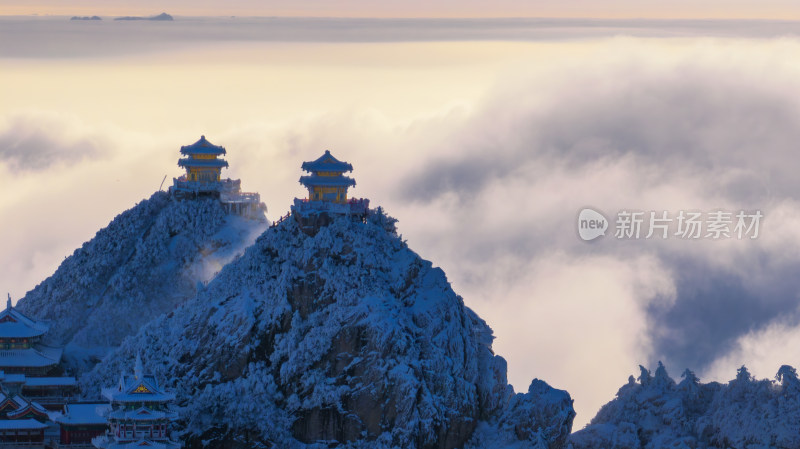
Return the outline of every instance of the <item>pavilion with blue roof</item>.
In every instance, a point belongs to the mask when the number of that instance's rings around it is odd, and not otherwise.
[[[44,376],[61,362],[62,349],[45,346],[41,344],[42,337],[49,331],[49,324],[34,320],[18,311],[13,306],[9,295],[6,308],[0,314],[0,369],[6,374],[25,374],[29,376]]]
[[[182,146],[179,152],[186,157],[178,160],[178,165],[186,169],[186,181],[197,183],[215,183],[221,181],[221,169],[228,167],[228,162],[217,157],[227,154],[225,148],[211,143],[203,135],[198,141],[190,145]]]
[[[327,149],[324,154],[316,160],[302,163],[301,169],[310,173],[311,175],[301,176],[299,182],[309,190],[308,201],[325,201],[342,204],[347,203],[347,191],[349,187],[353,187],[357,184],[353,179],[343,174],[353,170],[352,165],[346,162],[340,161],[332,155]]]
[[[356,186],[356,181],[344,174],[353,170],[353,166],[347,162],[338,160],[327,149],[322,156],[312,161],[306,161],[301,164],[301,169],[310,174],[299,177],[299,181],[308,191],[308,197],[303,199],[295,198],[289,215],[282,217],[280,221],[292,216],[301,224],[301,228],[308,233],[312,233],[321,226],[324,226],[332,220],[334,216],[346,215],[359,220],[364,220],[369,209],[369,200],[362,198],[348,198],[348,188]]]
[[[260,194],[253,192],[242,192],[240,179],[221,178],[221,170],[229,166],[228,162],[220,157],[227,154],[226,149],[221,146],[212,144],[203,135],[194,144],[181,146],[180,151],[181,156],[177,165],[185,169],[186,173],[178,178],[173,178],[173,185],[169,190],[176,198],[218,197],[228,213],[255,218],[262,217],[266,209],[260,198]]]

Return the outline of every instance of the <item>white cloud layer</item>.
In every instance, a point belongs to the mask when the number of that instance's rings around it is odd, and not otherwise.
[[[214,83],[207,98],[229,98],[229,104],[198,102],[196,108],[184,107],[199,82],[224,79],[233,67],[209,65],[185,83],[169,84],[178,54],[135,60],[152,65],[151,71],[136,71],[137,83],[161,83],[158,100],[145,96],[135,126],[126,121],[133,112],[107,108],[119,98],[98,79],[93,86],[106,94],[79,106],[89,114],[108,111],[104,122],[0,109],[6,127],[0,133],[0,186],[6,193],[0,199],[2,245],[0,282],[19,296],[54,269],[60,260],[117,213],[154,191],[164,174],[177,175],[177,149],[204,134],[213,142],[228,147],[231,176],[241,178],[245,189],[260,191],[274,219],[286,212],[292,197],[304,194],[297,181],[300,163],[328,150],[355,165],[355,196],[366,196],[400,219],[400,230],[413,249],[445,269],[457,292],[495,329],[497,352],[509,359],[510,379],[520,391],[536,376],[574,394],[580,424],[585,423],[637,367],[662,359],[673,373],[688,367],[711,376],[733,377],[737,364],[745,363],[756,373],[771,372],[794,357],[777,341],[798,339],[797,317],[800,261],[800,182],[793,162],[800,131],[800,66],[795,62],[800,43],[792,39],[610,39],[540,44],[450,44],[446,58],[424,46],[387,44],[332,46],[320,44],[324,52],[359,55],[341,65],[321,56],[307,67],[323,85],[293,84],[295,71],[265,84],[263,76],[302,61],[262,57],[275,48],[230,43],[230,58],[251,58],[235,83]],[[611,215],[620,210],[761,210],[765,216],[758,240],[618,241],[611,233],[593,244],[580,241],[575,228],[578,209],[589,206]],[[81,70],[74,61],[51,61],[52,67],[67,66],[76,80]],[[100,67],[111,79],[132,67],[122,64],[119,69]],[[244,119],[238,114],[255,103],[260,108]],[[448,90],[448,85],[472,85],[472,90]],[[149,111],[154,132],[143,132]],[[267,101],[282,95],[297,102]],[[392,57],[379,54],[382,48],[393,48]],[[308,92],[331,94],[323,100]],[[172,114],[174,129],[163,123]]]

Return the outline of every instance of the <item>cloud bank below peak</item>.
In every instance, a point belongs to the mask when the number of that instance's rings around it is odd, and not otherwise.
[[[640,363],[649,366],[662,359],[674,372],[688,367],[699,373],[724,370],[723,380],[733,377],[736,367],[728,357],[743,338],[797,311],[800,282],[794,274],[800,269],[800,203],[797,197],[800,185],[791,165],[800,136],[800,70],[789,57],[800,45],[786,40],[731,46],[729,42],[699,41],[666,56],[634,39],[609,40],[607,50],[583,61],[584,71],[567,70],[556,64],[547,70],[514,75],[467,113],[443,114],[400,127],[368,115],[327,117],[302,123],[302,133],[278,132],[269,144],[286,158],[287,166],[297,166],[297,156],[328,148],[355,165],[358,186],[353,195],[370,197],[400,219],[400,228],[412,247],[445,269],[457,292],[497,331],[497,353],[509,356],[510,379],[519,390],[537,375],[578,397],[579,423],[608,399]],[[759,239],[619,241],[610,232],[604,239],[588,245],[576,236],[576,212],[588,205],[611,215],[622,209],[663,211],[761,210],[764,215]],[[581,373],[602,361],[605,365],[601,385],[586,386]],[[793,354],[783,352],[783,363],[800,365]],[[602,348],[587,341],[605,341]],[[571,354],[567,361],[554,354]],[[762,368],[772,374],[776,365]]]
[[[632,270],[645,256],[657,261],[649,267],[655,271],[625,305],[648,323],[643,328],[631,323],[627,338],[641,341],[642,352],[620,358],[619,363],[652,365],[660,359],[677,371],[688,367],[700,373],[725,372],[721,379],[729,379],[741,363],[762,364],[765,358],[749,357],[758,351],[736,348],[771,341],[759,333],[796,312],[800,295],[800,236],[794,229],[800,228],[799,182],[793,162],[800,133],[799,70],[783,52],[798,47],[797,41],[764,44],[774,50],[760,55],[754,46],[743,52],[700,45],[674,59],[656,61],[635,45],[621,56],[592,62],[601,69],[569,74],[543,85],[541,76],[499,90],[452,139],[406,175],[395,197],[429,213],[451,220],[449,228],[460,230],[451,237],[425,240],[448,260],[462,290],[497,301],[495,287],[543,276],[541,265],[532,262],[541,258],[581,271],[573,283],[603,270],[582,262],[604,257]],[[613,226],[605,238],[590,245],[577,239],[576,212],[587,206],[606,212],[612,219],[618,210],[669,211],[673,217],[680,210],[760,210],[764,214],[759,239],[686,241],[681,239],[624,241],[615,239]],[[550,303],[548,295],[564,298],[564,309],[598,296],[588,281],[582,295],[565,286],[544,293],[533,288],[498,301]],[[499,330],[498,352],[523,344],[507,342],[506,337],[525,342],[525,322],[512,326],[514,337]],[[487,301],[488,322],[530,321],[530,314],[496,316]],[[800,365],[798,356],[776,348],[784,363]],[[774,373],[778,366],[753,366],[753,372]],[[513,254],[512,270],[496,261]],[[796,336],[796,324],[784,325],[788,336]],[[535,344],[524,345],[529,354],[536,354]],[[665,275],[671,287],[662,286]],[[597,320],[609,319],[598,312]]]
[[[71,165],[80,163],[85,159],[99,158],[108,155],[110,140],[100,133],[90,131],[76,120],[52,114],[14,114],[0,123],[0,164],[5,164],[12,173],[43,171],[55,165]]]
[[[605,39],[587,52],[578,44],[558,50],[584,52],[571,60],[523,60],[479,103],[422,114],[415,120],[402,122],[373,111],[328,111],[272,122],[255,117],[251,123],[218,124],[208,139],[229,149],[230,176],[241,178],[246,189],[260,191],[274,217],[284,214],[292,197],[304,194],[297,181],[300,162],[318,157],[326,149],[355,165],[356,195],[370,198],[400,220],[400,230],[413,249],[443,268],[464,300],[495,328],[497,353],[509,356],[510,380],[520,390],[536,376],[572,392],[582,422],[611,396],[638,364],[651,366],[660,358],[676,373],[687,367],[700,373],[724,371],[723,379],[731,379],[740,360],[758,352],[737,350],[746,340],[756,346],[775,342],[759,333],[780,323],[791,336],[797,322],[779,320],[796,313],[800,282],[794,274],[800,269],[800,185],[793,162],[800,135],[800,68],[794,63],[800,44],[792,39],[756,41],[705,39],[688,40]],[[157,186],[165,170],[173,176],[179,145],[193,142],[199,135],[179,129],[151,138],[134,171],[119,151],[132,149],[123,139],[86,129],[77,134],[68,120],[58,124],[44,117],[14,118],[0,133],[6,163],[43,177],[61,165],[104,156],[102,139],[113,139],[113,154],[104,165],[103,183],[117,182],[118,173],[129,174],[123,181],[139,198],[143,178]],[[758,240],[616,240],[612,233],[590,245],[580,240],[575,229],[578,210],[588,205],[610,216],[620,210],[761,209],[765,216]],[[112,209],[132,204],[95,197],[93,212],[107,222]],[[166,89],[161,103],[168,115],[180,96]],[[25,234],[29,247],[47,251],[52,242],[39,243],[39,235]],[[585,371],[602,368],[596,384],[586,386]],[[251,86],[220,86],[234,97]],[[778,353],[784,363],[800,365],[793,354]],[[4,234],[20,236],[21,224]],[[96,189],[80,188],[78,194],[96,194]],[[62,202],[79,195],[61,193]],[[14,247],[25,253],[25,242]],[[771,376],[777,366],[764,368]],[[69,167],[81,171],[83,162]],[[768,363],[754,356],[753,363]]]

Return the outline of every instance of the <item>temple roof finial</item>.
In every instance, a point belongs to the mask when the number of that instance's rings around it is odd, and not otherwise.
[[[10,293],[8,293],[7,305],[7,309],[11,309],[12,307],[12,305]]]

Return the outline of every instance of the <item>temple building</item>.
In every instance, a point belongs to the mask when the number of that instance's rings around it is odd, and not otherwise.
[[[45,408],[35,402],[30,401],[19,395],[6,395],[4,392],[0,394],[0,419],[10,420],[31,419],[36,419],[42,422],[48,421],[49,417]]]
[[[19,395],[9,395],[4,392],[0,392],[0,447],[14,447],[19,446],[34,449],[44,449],[46,431],[49,427],[47,422],[49,418],[46,410],[38,403],[29,401]]]
[[[45,431],[48,426],[40,421],[33,419],[22,419],[20,420],[0,420],[0,447],[23,447],[27,449],[44,449],[45,445],[44,441],[45,437]]]
[[[331,155],[330,151],[326,150],[324,154],[319,158],[313,161],[302,162],[301,169],[311,174],[303,177],[302,175],[299,181],[309,192],[308,201],[323,201],[343,204],[347,203],[347,191],[349,187],[357,185],[355,180],[344,175],[344,173],[353,171],[352,165],[346,162],[340,161]]]
[[[21,385],[21,393],[24,397],[37,402],[49,410],[61,410],[63,406],[77,397],[79,393],[79,389],[77,381],[75,377],[63,376],[58,377],[26,377]]]
[[[11,299],[9,294],[6,309],[0,313],[0,369],[6,374],[23,374],[29,377],[34,376],[44,376],[51,372],[58,371],[63,349],[46,346],[41,343],[42,338],[50,328],[46,323],[34,320],[17,311],[11,304]]]
[[[322,156],[315,160],[302,163],[301,169],[310,174],[299,177],[299,181],[308,191],[308,197],[304,199],[295,199],[291,211],[303,228],[315,229],[326,224],[331,220],[331,214],[338,215],[347,215],[358,218],[363,218],[368,211],[369,199],[357,199],[348,197],[348,189],[356,185],[355,180],[343,174],[353,171],[353,166],[349,163],[336,159],[327,149]]]
[[[108,429],[107,419],[104,417],[111,411],[111,405],[107,403],[71,403],[64,406],[62,414],[53,420],[59,425],[59,440],[58,448],[65,448],[92,447],[92,439],[96,437],[104,435]]]
[[[221,173],[222,169],[228,167],[228,162],[220,157],[227,154],[225,147],[212,144],[203,135],[196,143],[180,147],[180,153],[183,157],[178,160],[178,166],[184,168],[186,173],[180,177],[173,179],[173,185],[170,189],[171,194],[178,198],[183,198],[207,196],[219,198],[228,213],[254,218],[258,218],[264,214],[266,207],[262,202],[258,193],[248,192],[241,192],[241,180],[223,179]]]
[[[59,410],[78,394],[78,384],[74,377],[57,376],[61,371],[60,363],[62,350],[44,345],[42,341],[49,329],[48,323],[35,320],[23,314],[14,308],[9,294],[6,307],[0,314],[0,448],[7,447],[23,446],[27,448],[44,448],[48,442],[57,438],[58,427],[49,418],[50,413]]]
[[[221,169],[228,166],[228,162],[217,157],[227,154],[224,147],[211,144],[203,135],[198,141],[193,144],[180,147],[180,153],[186,157],[178,160],[178,166],[186,168],[186,180],[194,183],[199,188],[205,187],[211,189],[213,184],[221,181]]]
[[[177,414],[169,409],[167,404],[174,400],[175,396],[162,390],[154,376],[144,374],[141,359],[138,355],[133,375],[122,375],[116,387],[103,389],[102,394],[110,401],[111,409],[106,416],[109,428],[107,434],[93,438],[92,443],[95,447],[103,449],[122,449],[136,447],[145,447],[169,449],[178,449],[182,445],[169,439],[170,422],[177,420]]]

